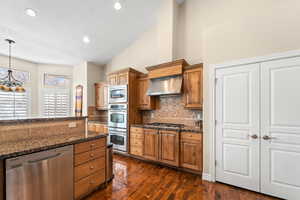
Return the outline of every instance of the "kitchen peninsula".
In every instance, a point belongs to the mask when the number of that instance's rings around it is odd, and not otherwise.
[[[88,131],[86,126],[87,122],[86,117],[60,117],[54,118],[37,117],[33,118],[10,120],[0,120],[0,200],[19,199],[23,197],[43,199],[44,195],[54,195],[52,199],[78,199],[87,195],[99,187],[104,185],[106,181],[106,149],[107,147],[106,134]],[[51,192],[43,191],[44,186]],[[22,193],[26,188],[26,194]]]

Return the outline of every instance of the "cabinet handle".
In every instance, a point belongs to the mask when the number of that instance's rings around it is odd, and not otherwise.
[[[258,136],[255,134],[254,134],[250,136],[252,139],[258,139]]]
[[[94,157],[94,154],[90,154],[90,157]]]
[[[96,144],[91,144],[90,146],[92,149],[95,145]]]
[[[95,168],[92,166],[90,166],[90,170],[93,170]]]

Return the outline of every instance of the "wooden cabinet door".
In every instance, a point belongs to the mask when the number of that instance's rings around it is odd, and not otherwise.
[[[119,73],[118,76],[118,85],[124,85],[128,84],[128,72],[124,73]]]
[[[148,96],[147,93],[149,85],[149,79],[147,78],[140,78],[138,81],[138,108],[141,110],[151,110],[155,109],[155,101],[154,97]]]
[[[144,138],[143,153],[143,157],[148,158],[146,159],[154,160],[154,161],[158,160],[158,130],[152,129],[144,129]]]
[[[108,84],[111,85],[118,85],[118,74],[110,74],[112,75],[108,75]]]
[[[96,108],[99,110],[107,110],[108,106],[108,85],[105,83],[96,83],[95,86],[95,100]]]
[[[203,68],[201,67],[198,68],[189,70],[184,73],[184,90],[185,106],[186,108],[197,109],[202,109],[203,103]]]
[[[202,171],[202,147],[201,149],[202,144],[198,142],[183,140],[185,141],[181,141],[181,151],[180,155],[181,159],[181,165],[179,166],[186,168],[199,171]]]
[[[160,143],[159,147],[159,151],[160,153],[159,158],[160,162],[161,162],[175,166],[179,166],[179,132],[173,131],[160,131],[159,134],[160,139],[159,142]]]

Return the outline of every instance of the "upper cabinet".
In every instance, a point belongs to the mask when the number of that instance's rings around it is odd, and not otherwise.
[[[128,72],[124,72],[122,73],[117,73],[109,74],[108,77],[108,84],[111,85],[124,85],[128,84],[128,77],[129,73]]]
[[[202,109],[203,105],[203,66],[202,64],[199,64],[187,67],[186,68],[184,74],[184,97],[185,107],[191,109]]]
[[[154,110],[155,108],[155,97],[150,97],[152,96],[147,95],[147,91],[149,86],[149,80],[147,76],[145,75],[138,79],[138,109],[141,110]]]
[[[99,82],[101,83],[95,83],[95,99],[96,109],[101,110],[107,110],[108,108],[108,84],[103,82]]]

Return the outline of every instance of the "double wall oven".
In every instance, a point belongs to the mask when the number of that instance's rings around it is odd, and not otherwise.
[[[128,119],[128,104],[127,95],[128,97],[127,85],[118,85],[116,86],[110,86],[109,89],[109,108],[108,115],[109,137],[109,142],[113,145],[113,149],[119,151],[127,152],[127,144],[128,122],[127,117]]]

